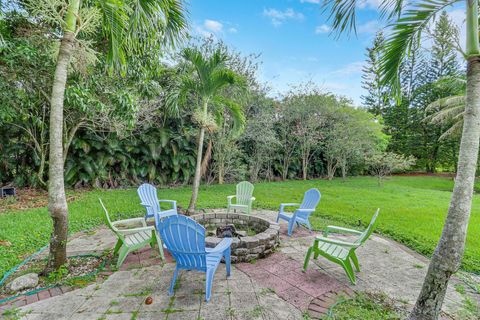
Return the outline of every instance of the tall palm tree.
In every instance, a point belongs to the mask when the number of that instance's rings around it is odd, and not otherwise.
[[[187,71],[184,76],[180,79],[178,90],[175,90],[168,100],[173,104],[185,103],[189,97],[195,101],[195,104],[193,116],[200,129],[198,136],[198,141],[195,173],[193,182],[192,195],[187,212],[193,213],[196,205],[202,172],[203,147],[206,129],[213,133],[223,121],[225,110],[231,116],[233,123],[233,131],[239,132],[243,130],[245,122],[245,117],[241,106],[225,96],[224,91],[228,86],[232,86],[245,87],[245,79],[227,67],[227,63],[229,59],[228,55],[221,49],[214,50],[210,55],[204,54],[201,50],[194,48],[185,48],[181,54],[186,63]]]
[[[382,0],[380,6],[384,16],[390,23],[391,31],[384,46],[385,51],[381,59],[382,81],[386,84],[390,84],[398,97],[400,89],[399,82],[399,68],[402,61],[410,52],[411,47],[418,42],[423,32],[428,28],[429,24],[443,9],[456,3],[462,2],[466,4],[466,50],[463,54],[467,62],[466,87],[464,121],[456,177],[451,200],[441,237],[433,254],[423,286],[409,319],[437,319],[444,299],[449,279],[459,268],[464,251],[467,228],[470,216],[474,182],[479,148],[480,128],[480,60],[478,14],[478,0],[468,0],[464,1],[456,0]],[[340,32],[355,30],[356,10],[360,0],[327,0],[325,9],[330,12],[334,29]]]
[[[59,17],[63,21],[58,21],[58,25],[62,31],[51,96],[49,143],[49,158],[48,209],[53,221],[53,229],[50,240],[50,254],[45,272],[57,269],[66,262],[66,248],[68,225],[68,209],[65,195],[64,182],[64,169],[62,136],[64,119],[63,117],[64,95],[70,61],[76,47],[77,35],[85,30],[87,22],[92,21],[97,17],[101,17],[97,24],[102,30],[108,49],[107,58],[112,69],[121,69],[123,72],[129,57],[148,50],[161,44],[166,45],[171,45],[181,38],[186,27],[186,22],[181,0],[146,0],[140,1],[118,0],[101,0],[95,1],[83,0],[69,0],[58,4],[66,4],[66,12],[60,5],[58,13],[49,12],[51,17]],[[44,0],[40,2],[31,0],[33,12],[42,7],[42,3],[47,3],[46,8],[56,8],[48,5],[53,1]]]

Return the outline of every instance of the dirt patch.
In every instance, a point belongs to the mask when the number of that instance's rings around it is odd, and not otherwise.
[[[16,189],[16,196],[12,196],[3,198],[0,198],[0,213],[15,210],[24,210],[33,208],[46,207],[48,203],[48,194],[46,190],[40,189],[29,188],[27,189]],[[71,195],[67,195],[67,201],[70,202],[77,200],[80,196],[80,193],[76,193]]]

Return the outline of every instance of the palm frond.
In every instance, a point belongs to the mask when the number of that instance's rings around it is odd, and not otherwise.
[[[233,127],[231,133],[233,137],[238,137],[243,131],[245,127],[246,121],[245,114],[244,114],[242,106],[238,104],[232,100],[221,96],[214,97],[214,103],[224,106],[228,111],[231,116]]]
[[[390,85],[394,93],[398,98],[400,95],[399,68],[405,56],[409,56],[411,50],[415,43],[420,41],[422,33],[428,26],[438,13],[448,6],[455,2],[451,0],[423,0],[414,3],[409,9],[405,9],[401,16],[390,25],[392,32],[387,38],[384,47],[384,53],[380,60],[380,71],[382,75],[382,82],[386,85]]]
[[[460,135],[463,129],[463,118],[462,121],[459,121],[455,123],[439,137],[439,140],[443,140],[445,139],[453,136]]]
[[[458,116],[463,116],[465,110],[465,106],[463,105],[454,105],[456,106],[451,106],[448,108],[443,109],[437,112],[430,116],[429,121],[430,122],[434,124],[440,124],[448,122],[454,120],[458,120]]]
[[[460,106],[464,106],[465,104],[465,96],[461,95],[457,95],[459,96],[451,96],[439,99],[429,104],[426,108],[426,112],[429,112],[439,110],[447,109],[453,107]]]

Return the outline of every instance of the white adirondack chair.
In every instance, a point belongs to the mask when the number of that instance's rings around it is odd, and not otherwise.
[[[234,210],[234,212],[239,211],[249,213],[251,213],[252,203],[256,198],[251,195],[253,195],[254,187],[249,181],[244,181],[237,184],[236,189],[236,195],[232,195],[227,197],[228,203],[227,212],[230,212],[230,210]],[[235,197],[237,203],[232,203],[232,201]]]

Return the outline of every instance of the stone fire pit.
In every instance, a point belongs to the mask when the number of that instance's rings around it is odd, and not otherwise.
[[[237,213],[205,213],[203,214],[195,215],[191,217],[206,228],[207,234],[214,233],[216,227],[233,224],[239,232],[246,231],[248,235],[239,237],[234,237],[231,248],[231,263],[250,261],[264,257],[271,253],[279,244],[279,224],[257,216]],[[206,247],[215,247],[222,239],[213,235],[206,237]]]

